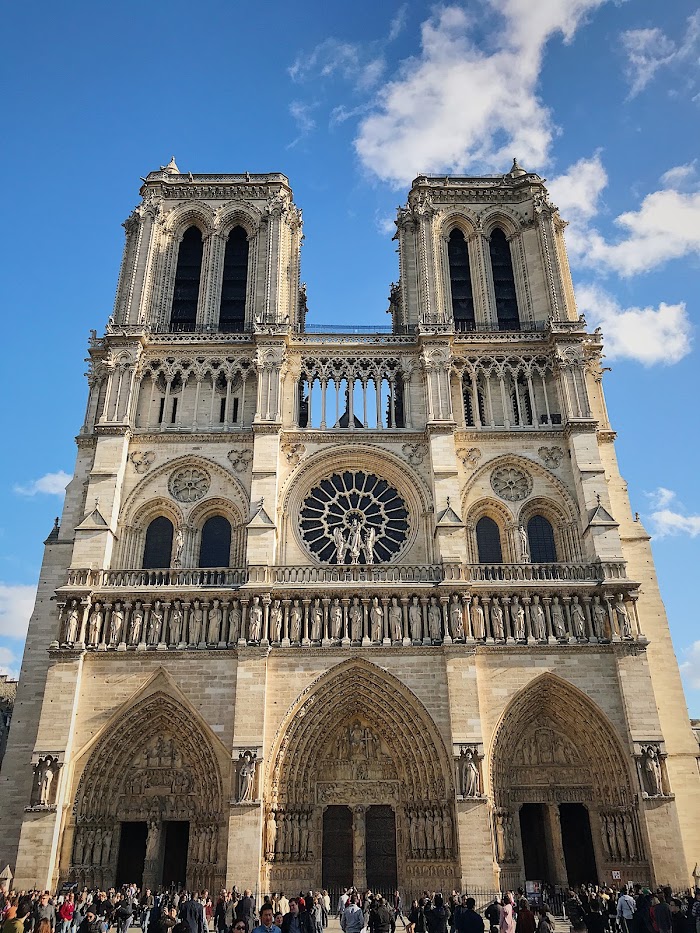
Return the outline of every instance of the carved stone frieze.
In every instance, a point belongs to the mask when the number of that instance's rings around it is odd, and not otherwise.
[[[400,798],[400,786],[398,781],[339,781],[335,782],[317,782],[316,787],[316,799],[319,804],[384,803],[398,802]]]
[[[156,455],[154,451],[132,451],[129,455],[128,459],[129,459],[137,473],[142,474],[146,473],[155,460],[156,459]]]

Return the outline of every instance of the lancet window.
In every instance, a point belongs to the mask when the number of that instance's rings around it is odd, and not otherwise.
[[[500,330],[520,330],[520,325],[512,261],[509,243],[503,230],[496,227],[490,235],[489,246],[493,277],[494,292],[498,325]]]
[[[185,232],[179,246],[171,314],[171,330],[175,332],[193,332],[196,326],[203,251],[203,244],[201,232],[196,226],[190,226]]]
[[[247,234],[243,227],[237,226],[230,231],[225,249],[219,317],[219,330],[227,332],[242,332],[245,327],[245,312],[248,270],[248,258],[249,250]]]
[[[145,544],[142,565],[143,569],[160,569],[170,567],[173,541],[173,524],[166,516],[159,516],[151,521],[146,532]]]
[[[475,316],[468,247],[463,233],[460,229],[456,228],[451,231],[448,241],[448,258],[453,318],[457,331],[467,331],[474,330],[475,324]]]
[[[476,533],[479,563],[486,564],[499,564],[503,562],[500,530],[498,525],[493,519],[488,516],[484,516],[477,522],[476,529]]]
[[[199,555],[199,568],[228,567],[230,561],[231,539],[232,530],[230,522],[224,516],[214,515],[207,519],[202,528]]]
[[[527,523],[527,533],[531,560],[536,563],[552,563],[558,561],[554,533],[551,523],[543,515],[533,515]]]

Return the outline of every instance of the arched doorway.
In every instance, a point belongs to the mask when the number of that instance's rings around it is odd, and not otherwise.
[[[453,782],[450,760],[435,724],[418,698],[393,675],[360,658],[337,665],[307,688],[289,710],[275,740],[265,795],[265,809],[268,831],[274,826],[274,846],[266,846],[266,886],[271,890],[298,890],[303,887],[366,886],[370,882],[381,891],[400,885],[417,889],[429,884],[451,890],[458,881]]]
[[[117,717],[91,749],[76,792],[74,835],[68,877],[83,884],[105,888],[129,881],[156,889],[161,885],[180,884],[196,888],[221,886],[225,876],[225,833],[222,806],[222,782],[217,754],[206,730],[195,712],[169,694],[156,690]]]
[[[612,870],[622,871],[622,877],[649,877],[629,765],[611,722],[585,694],[554,674],[543,674],[511,700],[493,737],[491,762],[494,847],[501,888],[514,887],[529,879],[563,885],[594,881],[611,876]],[[615,825],[615,838],[608,838],[607,826]]]

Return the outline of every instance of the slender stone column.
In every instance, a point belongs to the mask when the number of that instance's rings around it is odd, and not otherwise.
[[[551,877],[554,884],[561,885],[568,885],[568,880],[562,838],[559,808],[557,804],[546,804],[546,821],[548,858]]]
[[[358,805],[353,808],[353,885],[360,890],[365,890],[367,886],[366,873],[366,806]]]

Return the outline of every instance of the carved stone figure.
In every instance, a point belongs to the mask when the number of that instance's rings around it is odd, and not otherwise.
[[[435,597],[431,597],[430,604],[428,611],[428,624],[431,641],[440,641],[442,637],[442,615],[440,606]]]
[[[545,641],[547,636],[546,627],[546,619],[544,610],[539,601],[539,597],[536,595],[530,609],[530,615],[533,632],[535,639],[539,641]]]
[[[160,600],[156,600],[151,610],[148,622],[148,644],[153,645],[157,644],[160,640],[163,627],[164,614]]]
[[[239,601],[234,601],[231,606],[229,613],[228,624],[228,642],[235,645],[241,637],[241,626],[242,616]]]
[[[494,640],[504,640],[504,622],[503,611],[501,608],[499,603],[494,598],[491,608],[491,621]]]
[[[361,641],[363,632],[363,613],[361,605],[360,607],[358,597],[354,597],[349,610],[350,628],[352,641]]]
[[[299,854],[300,860],[306,860],[309,856],[309,835],[308,816],[305,814],[300,814],[300,849]]]
[[[527,533],[524,526],[520,525],[518,528],[518,535],[520,558],[521,563],[530,563],[530,558],[529,545]]]
[[[461,603],[458,595],[453,593],[449,611],[450,625],[451,635],[453,639],[460,639],[464,638],[463,612]]]
[[[357,519],[354,519],[351,525],[348,542],[348,546],[350,551],[351,560],[351,564],[355,565],[359,563],[359,559],[363,544],[361,536],[361,528]]]
[[[636,860],[637,856],[636,847],[634,836],[634,829],[632,824],[631,817],[628,813],[623,816],[624,826],[624,832],[626,845],[628,856],[630,860]]]
[[[551,610],[552,623],[554,634],[557,639],[565,639],[567,636],[563,608],[557,596],[555,596],[552,603]]]
[[[623,596],[620,594],[614,606],[615,612],[617,616],[618,627],[622,637],[627,639],[632,638],[632,628],[627,608],[625,604]]]
[[[367,529],[364,540],[363,547],[365,558],[365,564],[374,564],[374,547],[376,536],[376,531],[374,527],[370,525]]]
[[[650,797],[657,796],[662,794],[661,773],[657,750],[650,745],[643,749],[641,760],[641,766],[643,779],[644,789]]]
[[[420,642],[422,639],[422,610],[417,596],[413,596],[409,609],[409,625],[412,642]]]
[[[216,644],[220,641],[221,626],[223,615],[219,605],[219,600],[215,599],[212,606],[209,610],[208,617],[208,627],[207,642],[210,644]]]
[[[249,641],[254,642],[259,642],[261,637],[263,618],[263,610],[260,604],[260,598],[255,595],[249,614]]]
[[[388,618],[392,640],[398,642],[402,641],[403,636],[402,615],[402,611],[398,604],[397,597],[392,597],[391,604],[388,611]]]
[[[478,764],[472,749],[467,749],[462,753],[461,774],[462,793],[464,797],[474,798],[480,796],[480,778]]]
[[[336,755],[338,760],[345,761],[349,759],[349,737],[347,728],[342,728],[336,741]]]
[[[144,615],[140,602],[137,602],[131,614],[129,630],[129,644],[134,645],[138,644],[140,642],[143,630],[143,625]]]
[[[302,609],[299,600],[295,599],[290,611],[290,639],[292,643],[300,643],[301,639],[302,617]]]
[[[366,757],[365,734],[359,721],[355,721],[351,727],[349,735],[350,749],[351,757],[354,759]]]
[[[275,599],[270,608],[269,621],[270,619],[270,630],[273,641],[278,644],[282,641],[282,629],[283,613],[281,603],[279,599]]]
[[[199,600],[195,600],[190,614],[189,625],[189,643],[193,645],[197,645],[202,641],[204,615]]]
[[[146,845],[146,853],[145,858],[147,863],[156,860],[158,856],[160,843],[160,824],[154,819],[148,821],[148,829]]]
[[[102,630],[104,619],[104,614],[102,605],[99,601],[95,603],[89,618],[88,633],[88,643],[92,645],[98,645]]]
[[[333,538],[335,546],[335,555],[337,564],[341,565],[346,563],[346,555],[348,548],[348,543],[345,538],[341,526],[337,525],[333,531]]]
[[[475,597],[474,599],[471,614],[473,635],[475,639],[482,640],[486,638],[485,617],[483,608],[478,602]]]
[[[175,645],[182,642],[183,626],[183,612],[181,606],[180,600],[175,600],[169,616],[168,624],[169,634],[169,643]]]
[[[111,646],[117,646],[122,640],[124,629],[124,611],[121,602],[117,601],[113,608],[110,619],[110,629],[109,642]]]
[[[72,599],[66,623],[65,641],[69,644],[74,644],[78,639],[80,623],[80,608],[77,600]]]
[[[514,635],[517,641],[526,641],[525,613],[524,608],[515,598],[511,606],[511,616],[513,621]]]
[[[378,598],[374,596],[370,610],[371,640],[375,643],[381,642],[382,638],[383,616],[383,609],[379,604]]]
[[[495,819],[496,853],[498,862],[505,862],[507,859],[507,846],[505,820],[504,814],[497,812]]]
[[[178,527],[175,536],[173,558],[173,562],[176,567],[180,565],[181,558],[184,546],[184,534],[182,528]]]
[[[452,853],[452,821],[447,807],[443,812],[442,819],[443,842],[445,857],[450,857]]]
[[[39,803],[43,806],[48,806],[51,802],[51,789],[54,778],[53,761],[50,759],[46,759],[40,764],[39,779]]]
[[[599,596],[595,595],[592,610],[592,619],[594,635],[599,639],[604,637],[605,627],[605,622],[607,613],[603,605],[601,604]]]
[[[277,823],[274,809],[269,812],[266,826],[265,849],[266,856],[269,861],[274,856],[277,833]]]
[[[253,797],[257,760],[248,750],[239,756],[240,760],[239,775],[239,801],[252,801]]]
[[[310,610],[311,620],[311,635],[310,637],[312,641],[321,641],[323,636],[323,610],[320,599],[318,597],[314,602]]]
[[[434,824],[432,811],[428,809],[425,814],[425,826],[426,846],[426,850],[428,854],[428,857],[432,857],[435,848],[434,829]]]
[[[338,598],[337,597],[333,599],[330,609],[330,621],[331,637],[338,642],[343,636],[343,611]]]
[[[578,640],[584,640],[586,637],[586,623],[585,614],[583,608],[579,602],[577,596],[574,596],[570,607],[570,611],[573,631]]]

